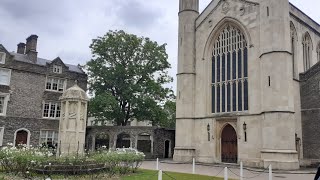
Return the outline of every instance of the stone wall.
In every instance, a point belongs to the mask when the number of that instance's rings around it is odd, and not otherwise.
[[[303,134],[302,138],[303,142],[303,154],[305,159],[316,159],[320,160],[320,143],[319,139],[320,135],[320,125],[319,121],[320,117],[320,103],[319,105],[320,99],[320,65],[318,62],[317,64],[310,69],[310,70],[305,73],[300,75],[301,83],[300,81],[301,102],[302,130]]]
[[[130,135],[130,143],[132,148],[137,148],[137,143],[139,134],[149,134],[151,138],[151,149],[151,153],[145,153],[147,158],[164,158],[165,146],[165,140],[169,140],[171,144],[171,151],[169,151],[169,159],[173,154],[173,150],[175,146],[175,130],[155,127],[143,126],[88,126],[86,132],[86,149],[90,150],[94,150],[96,149],[95,145],[96,141],[95,142],[96,136],[109,138],[107,147],[115,149],[118,135],[124,133]]]

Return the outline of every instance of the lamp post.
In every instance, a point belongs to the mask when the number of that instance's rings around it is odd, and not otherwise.
[[[208,139],[208,141],[210,141],[210,125],[208,123],[207,127]]]
[[[245,142],[247,142],[247,132],[246,134],[247,126],[247,125],[244,121],[243,127],[245,139]]]

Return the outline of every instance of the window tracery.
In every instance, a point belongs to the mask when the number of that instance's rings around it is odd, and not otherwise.
[[[220,113],[233,112],[248,111],[248,52],[247,43],[244,35],[238,28],[234,26],[229,24],[220,32],[217,38],[214,42],[214,46],[212,56],[212,113]]]
[[[303,57],[304,67],[304,71],[307,71],[311,66],[311,57],[312,47],[312,43],[310,35],[307,33],[306,33],[303,38]]]

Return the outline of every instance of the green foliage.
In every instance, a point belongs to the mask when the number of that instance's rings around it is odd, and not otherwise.
[[[118,173],[122,174],[126,174],[129,172],[135,172],[135,171],[141,164],[144,159],[145,155],[143,153],[135,151],[130,151],[130,149],[119,149],[121,150],[113,151],[103,151],[96,153],[95,153],[90,156],[95,162],[102,163],[106,164],[107,169],[109,173],[113,175],[114,174]]]
[[[17,146],[19,147],[5,147],[1,148],[0,153],[0,164],[2,168],[3,168],[5,172],[11,172],[16,174],[20,173],[26,176],[30,168],[38,166],[44,163],[47,159],[49,157],[53,155],[50,151],[45,150],[36,148],[31,148],[21,145]]]
[[[58,157],[54,156],[51,152],[46,149],[23,147],[18,148],[14,147],[4,147],[0,149],[0,166],[4,172],[13,174],[29,178],[37,173],[41,173],[45,170],[48,174],[53,174],[57,172],[67,175],[70,174],[87,173],[89,169],[107,170],[104,172],[110,175],[119,174],[126,174],[130,172],[135,172],[136,170],[141,164],[144,159],[145,155],[142,153],[130,148],[118,149],[115,151],[105,151],[103,150],[84,156],[71,155]]]
[[[99,121],[111,121],[116,125],[126,125],[129,119],[148,120],[156,123],[153,124],[159,124],[159,119],[166,118],[164,107],[165,102],[174,98],[173,91],[162,86],[174,80],[168,74],[167,70],[170,66],[165,48],[166,44],[160,45],[156,42],[152,41],[148,38],[138,37],[136,35],[128,34],[123,31],[109,31],[105,36],[94,39],[90,47],[92,51],[93,57],[86,65],[89,77],[90,92],[94,95],[89,104],[89,113]]]

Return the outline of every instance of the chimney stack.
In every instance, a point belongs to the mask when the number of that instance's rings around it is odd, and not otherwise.
[[[36,35],[33,35],[29,36],[26,40],[26,50],[25,52],[30,60],[34,63],[36,63],[37,59],[37,53],[38,55],[37,48],[37,42],[38,36]]]
[[[25,52],[26,44],[21,42],[17,45],[17,53],[21,54],[25,54]]]

